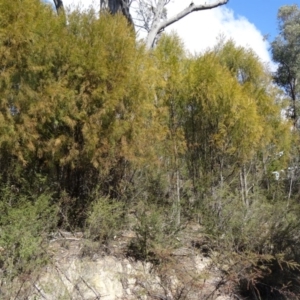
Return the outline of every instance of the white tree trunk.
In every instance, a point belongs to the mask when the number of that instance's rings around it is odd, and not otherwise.
[[[229,0],[223,0],[215,1],[209,4],[199,4],[197,5],[192,2],[189,6],[177,14],[170,18],[162,21],[163,9],[166,3],[165,0],[158,0],[156,8],[153,8],[154,15],[154,19],[146,40],[146,45],[148,49],[153,48],[155,44],[155,40],[158,34],[162,31],[167,27],[183,18],[192,12],[206,10],[211,9],[227,4]]]

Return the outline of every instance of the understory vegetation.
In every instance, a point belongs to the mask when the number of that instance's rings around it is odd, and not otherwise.
[[[104,246],[123,230],[132,229],[137,235],[128,248],[128,255],[159,265],[169,255],[167,250],[179,247],[175,236],[190,223],[200,224],[207,239],[208,253],[220,268],[227,281],[232,282],[232,292],[243,299],[298,299],[300,294],[299,273],[300,268],[299,131],[293,127],[293,121],[282,117],[282,111],[288,104],[282,91],[273,83],[271,74],[252,51],[235,45],[233,41],[220,40],[216,47],[198,55],[188,54],[177,35],[162,35],[155,50],[148,51],[122,16],[98,15],[92,10],[67,12],[57,16],[51,7],[36,0],[11,1],[0,0],[0,257],[1,285],[7,284],[20,275],[28,275],[45,265],[49,258],[45,249],[51,234],[59,229],[84,232],[85,238]]]

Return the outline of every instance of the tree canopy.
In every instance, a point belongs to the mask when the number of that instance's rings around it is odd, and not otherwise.
[[[297,100],[299,99],[299,91],[300,93],[299,85],[300,71],[299,67],[300,63],[300,45],[299,41],[300,33],[300,8],[296,5],[292,5],[290,6],[284,6],[280,8],[278,13],[279,33],[277,37],[272,43],[272,50],[273,60],[279,64],[278,68],[275,75],[275,82],[284,89],[287,94],[291,99],[292,104],[289,113],[294,120],[295,125],[297,124],[299,116]]]
[[[248,295],[252,293],[256,299],[262,295],[271,295],[273,299],[282,293],[287,295],[299,287],[297,270],[300,259],[298,233],[299,229],[298,140],[289,120],[281,117],[282,102],[281,91],[272,81],[272,75],[252,50],[237,46],[233,41],[221,40],[215,47],[195,56],[188,54],[178,35],[162,34],[155,48],[150,50],[144,42],[137,41],[131,26],[123,15],[102,13],[100,19],[93,9],[82,11],[76,10],[59,15],[48,5],[37,0],[10,1],[0,0],[0,248],[0,265],[9,283],[21,272],[29,274],[37,267],[31,261],[45,261],[40,249],[47,243],[50,233],[60,228],[84,231],[85,236],[99,242],[101,247],[124,228],[135,230],[136,236],[127,254],[159,265],[177,244],[177,233],[190,222],[199,223],[210,247],[228,267],[224,277]],[[282,10],[282,17],[286,23],[295,15]],[[275,274],[284,273],[283,280],[277,281]],[[283,80],[281,87],[289,83]],[[281,173],[277,179],[274,172]],[[22,213],[31,217],[29,221]]]

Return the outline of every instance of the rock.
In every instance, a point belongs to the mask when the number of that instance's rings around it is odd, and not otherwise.
[[[125,252],[115,251],[103,251],[99,244],[84,240],[82,236],[62,232],[49,243],[49,252],[52,256],[51,262],[40,272],[35,275],[31,275],[24,279],[20,278],[13,283],[2,283],[1,289],[3,294],[3,299],[55,300],[59,299],[72,300],[93,300],[97,299],[106,300],[122,299],[126,300],[145,299],[162,299],[169,300],[178,299],[197,300],[201,299],[220,300],[230,300],[231,298],[219,291],[221,276],[212,266],[212,259],[203,255],[199,249],[192,247],[181,247],[171,252],[166,262],[156,265],[146,262],[137,261],[130,257],[124,256]],[[124,249],[124,243],[134,237],[133,232],[129,231],[123,233],[123,239],[118,236],[113,242],[111,246]],[[84,247],[88,247],[88,251],[83,251]]]

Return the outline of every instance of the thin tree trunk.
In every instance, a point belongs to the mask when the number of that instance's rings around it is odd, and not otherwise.
[[[130,0],[100,0],[100,11],[108,11],[112,14],[114,15],[115,14],[120,13],[124,15],[128,21],[130,25],[134,26],[134,23],[131,15],[129,10],[130,6]]]
[[[242,199],[247,208],[248,206],[249,208],[248,190],[249,192],[248,188],[247,177],[246,168],[244,164],[240,172],[240,177],[241,191]]]
[[[57,13],[59,14],[59,13],[64,11],[63,1],[61,0],[54,0],[54,2],[56,9]]]
[[[181,208],[180,189],[180,178],[178,160],[178,156],[176,142],[175,143],[175,164],[176,172],[175,170],[176,182],[176,191],[175,210],[175,216],[176,224],[175,222],[177,229],[180,225],[181,221]]]

